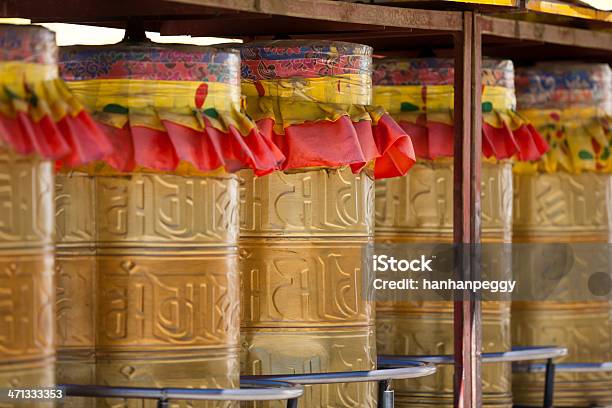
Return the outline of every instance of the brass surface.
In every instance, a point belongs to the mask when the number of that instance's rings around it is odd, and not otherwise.
[[[453,213],[453,163],[451,159],[418,162],[405,177],[376,181],[376,241],[394,243],[411,242],[452,243]],[[376,303],[376,316],[377,345],[379,354],[415,355],[422,354],[453,354],[453,302],[422,301],[418,302],[388,301]],[[512,176],[510,163],[482,163],[482,232],[483,242],[510,242],[512,227]],[[396,407],[453,406],[453,366],[439,366],[435,375],[413,380],[396,382]],[[483,352],[507,351],[511,348],[510,329],[510,305],[505,302],[483,302],[482,326]],[[483,405],[490,407],[512,407],[510,364],[505,363],[482,365],[483,389]]]
[[[367,238],[339,239],[295,239],[244,239],[240,246],[242,280],[241,323],[243,327],[326,327],[356,325],[371,325],[374,319],[374,311],[371,303],[363,298],[363,279],[360,268],[362,247],[368,242]]]
[[[534,240],[538,242],[608,242],[610,232],[609,223],[610,199],[612,180],[611,175],[588,173],[574,174],[559,172],[555,173],[546,173],[514,175],[514,197],[513,233],[515,242],[530,242]]]
[[[77,173],[59,175],[56,194],[57,208],[56,220],[59,244],[64,248],[74,244],[81,248],[85,242],[95,241],[95,247],[139,247],[197,249],[206,246],[229,246],[236,245],[238,230],[238,196],[237,179],[233,177],[186,177],[156,174],[135,174],[123,176],[100,176],[90,177]]]
[[[90,176],[74,173],[57,175],[56,189],[58,245],[57,306],[59,365],[58,376],[74,382],[124,386],[216,387],[230,388],[238,386],[239,366],[239,277],[237,266],[238,198],[238,182],[235,177],[217,178],[192,178],[168,175],[136,174],[121,176]],[[230,403],[196,403],[205,407],[235,406]],[[114,405],[118,401],[98,400],[97,405]],[[143,401],[130,401],[129,407],[143,405]],[[79,366],[79,376],[71,370]]]
[[[374,325],[357,327],[334,328],[273,328],[241,329],[241,336],[243,344],[241,360],[242,372],[253,374],[277,374],[369,370],[376,367],[376,350]],[[300,400],[300,407],[376,407],[377,383],[358,383],[356,384],[338,384],[306,387],[305,394]],[[254,406],[284,407],[284,402],[277,403],[255,404]]]
[[[389,239],[393,241],[402,240],[433,242],[452,240],[453,222],[453,162],[449,158],[435,161],[421,161],[413,166],[407,176],[376,181],[376,241]],[[506,162],[494,164],[484,161],[482,165],[481,183],[482,237],[488,240],[509,242],[512,230],[512,173],[511,164]]]
[[[54,309],[52,232],[53,224],[53,173],[52,164],[32,157],[22,157],[6,150],[0,150],[0,388],[52,387],[54,383],[54,332],[53,315]],[[2,407],[21,406],[48,406],[48,403],[29,402],[18,404],[3,403]]]
[[[361,251],[371,238],[373,219],[373,181],[366,174],[353,175],[349,169],[333,170],[321,169],[289,174],[277,173],[256,179],[250,172],[242,173],[240,258],[241,282],[241,354],[241,368],[243,374],[274,374],[366,370],[376,368],[373,304],[362,297]],[[335,384],[309,387],[299,405],[306,407],[376,407],[376,384]],[[254,406],[282,407],[276,403],[261,403]]]
[[[324,237],[343,236],[371,236],[373,232],[373,213],[374,185],[370,177],[362,173],[354,176],[349,169],[334,170],[323,169],[296,173],[284,173],[278,172],[266,177],[255,178],[248,170],[240,173],[243,180],[241,194],[240,217],[240,238],[261,237],[293,237],[316,236]]]
[[[579,242],[609,242],[612,175],[588,173],[574,174],[559,172],[549,174],[515,175],[515,215],[514,242],[560,243]],[[561,345],[568,348],[568,355],[559,361],[578,362],[603,362],[612,360],[612,302],[585,301],[581,302],[569,301],[514,302],[512,309],[512,332],[514,345],[550,344]],[[612,404],[612,373],[557,373],[555,385],[555,406],[580,407]],[[535,374],[520,374],[514,376],[513,387],[516,402],[520,404],[533,404],[541,402],[541,390],[543,386],[543,376]],[[568,299],[572,299],[575,283],[562,281],[559,285]]]
[[[379,354],[413,355],[450,354],[454,353],[453,332],[453,303],[426,301],[421,303],[405,303],[393,311],[377,308],[377,349]],[[413,406],[417,407],[438,406],[453,406],[453,366],[438,366],[438,371],[435,375],[411,380],[394,382],[396,393],[396,406],[401,407]],[[482,326],[483,352],[494,352],[507,351],[511,349],[510,332],[510,302],[483,302]],[[487,364],[482,366],[483,390],[483,402],[486,406],[507,407],[512,405],[510,364]]]

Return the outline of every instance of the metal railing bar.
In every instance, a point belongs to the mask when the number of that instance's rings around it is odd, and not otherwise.
[[[506,352],[482,353],[482,363],[519,362],[517,361],[540,360],[561,357],[567,355],[567,349],[562,347],[525,347],[515,348],[511,351]],[[454,364],[454,359],[453,355],[409,355],[405,356],[387,355],[378,356],[378,364],[382,367],[399,366],[404,365],[406,361],[423,361],[435,364],[444,365],[450,365]]]
[[[304,385],[364,382],[374,382],[416,378],[430,375],[435,373],[436,369],[434,365],[429,363],[413,361],[404,361],[401,368],[391,368],[367,371],[334,372],[330,373],[296,374],[277,375],[247,376],[241,377],[241,379],[247,379],[262,378],[270,380],[287,382]]]
[[[123,387],[66,384],[58,385],[68,396],[111,398],[155,399],[160,400],[200,400],[223,401],[256,401],[289,400],[299,398],[303,393],[303,386],[280,381],[273,381],[269,379],[250,379],[245,381],[241,380],[241,389],[213,389],[167,388]]]
[[[612,362],[604,362],[600,363],[555,363],[555,372],[612,372]],[[524,364],[513,366],[513,372],[520,373],[540,373],[546,371],[546,364],[538,363],[534,364]]]
[[[502,363],[504,362],[513,363],[513,367],[528,366],[530,365],[517,363],[519,362],[533,360],[546,360],[546,364],[542,364],[541,372],[545,372],[545,381],[543,403],[544,408],[553,408],[555,365],[552,359],[567,355],[567,349],[563,347],[547,346],[530,346],[528,347],[513,347],[511,351],[506,352],[486,353],[482,353],[482,363]],[[395,367],[404,365],[408,361],[418,360],[441,365],[450,365],[454,364],[454,356],[450,355],[417,355],[405,356],[383,355],[378,357],[378,365],[382,367]]]

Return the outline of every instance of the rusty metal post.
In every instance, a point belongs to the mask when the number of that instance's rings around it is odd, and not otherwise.
[[[464,30],[455,36],[455,108],[454,125],[455,133],[454,156],[454,202],[453,227],[455,244],[478,244],[480,240],[480,206],[481,134],[482,118],[480,98],[481,94],[481,35],[476,14],[469,12],[464,12]],[[454,344],[455,364],[454,387],[454,406],[458,408],[481,407],[481,304],[469,293],[468,297],[454,302]],[[478,272],[477,258],[473,247],[465,257],[459,256],[456,260],[461,279],[475,279]],[[467,251],[459,251],[461,255]]]

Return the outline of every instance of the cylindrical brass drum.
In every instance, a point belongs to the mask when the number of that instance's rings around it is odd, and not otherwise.
[[[424,161],[416,164],[408,175],[401,178],[376,181],[376,241],[394,243],[452,243],[452,220],[453,164],[451,159],[439,159],[435,161]],[[412,355],[453,354],[453,303],[449,301],[391,302],[377,302],[376,310],[377,347],[379,354]],[[511,231],[512,183],[510,162],[490,163],[484,162],[482,170],[482,230],[483,242],[507,242]],[[439,366],[436,375],[414,380],[395,382],[396,406],[402,407],[453,406],[453,366]],[[483,313],[482,322],[483,352],[507,351],[511,348],[510,333],[510,306],[508,302],[484,301],[482,307]],[[512,405],[510,374],[510,366],[506,364],[487,364],[482,367],[483,389],[483,402],[486,406],[508,407]]]
[[[201,47],[129,42],[112,46],[67,48],[62,51],[62,73],[72,91],[91,109],[100,128],[113,139],[113,151],[96,164],[58,175],[56,220],[59,237],[58,315],[61,380],[123,386],[230,388],[239,386],[239,279],[237,250],[239,190],[237,177],[228,173],[247,167],[259,174],[271,172],[278,158],[252,122],[240,110],[240,59],[237,51]],[[202,406],[228,406],[234,403],[201,403]]]
[[[243,374],[286,374],[370,370],[376,367],[374,308],[371,300],[366,298],[361,264],[363,247],[371,240],[373,232],[374,178],[391,177],[404,174],[415,161],[411,141],[383,109],[371,106],[371,48],[365,45],[330,41],[278,41],[248,43],[241,47],[243,87],[247,111],[265,135],[282,150],[287,158],[281,167],[285,172],[258,178],[245,172],[241,203],[240,229],[242,370]],[[355,383],[308,387],[300,405],[311,408],[376,407],[376,383]]]
[[[352,174],[350,169],[332,170],[322,169],[289,174],[277,173],[259,178],[245,172],[241,198],[240,235],[242,372],[248,374],[275,374],[369,370],[375,368],[376,359],[373,304],[364,298],[362,290],[361,257],[363,247],[371,239],[373,223],[373,181],[366,173]],[[309,386],[300,404],[307,407],[376,407],[376,385],[369,383]]]
[[[416,155],[422,159],[404,178],[376,181],[376,241],[392,243],[451,243],[453,234],[453,88],[454,74],[453,61],[446,59],[383,59],[378,61],[374,73],[374,101],[384,106],[413,139]],[[483,65],[482,107],[483,111],[483,154],[481,196],[482,239],[484,243],[509,243],[511,238],[512,194],[512,174],[509,159],[517,157],[524,160],[538,158],[545,147],[540,138],[515,112],[514,71],[512,61],[484,60]],[[377,344],[379,353],[404,355],[453,354],[453,305],[451,301],[422,300],[415,302],[386,300],[377,304]],[[453,367],[439,367],[436,375],[418,380],[401,382],[396,386],[396,406],[453,406]],[[487,301],[482,304],[483,322],[483,352],[507,351],[511,348],[510,333],[510,306],[508,302]],[[483,389],[483,402],[485,406],[508,407],[512,405],[509,364],[487,364],[482,367]]]
[[[156,174],[133,174],[117,176],[91,176],[74,173],[57,175],[58,284],[58,322],[61,375],[67,381],[123,386],[186,387],[230,388],[238,385],[239,289],[237,263],[237,243],[238,185],[236,177],[190,177]]]
[[[564,64],[552,66],[543,65],[517,71],[517,93],[519,109],[548,139],[551,150],[540,162],[527,166],[516,166],[513,232],[513,241],[520,243],[610,243],[611,202],[612,182],[609,143],[604,135],[609,134],[609,116],[612,109],[612,74],[607,64]],[[559,281],[567,300],[530,301],[514,302],[512,310],[512,328],[513,342],[518,345],[533,345],[552,344],[568,348],[568,355],[559,361],[572,362],[604,362],[612,360],[612,303],[607,301],[581,300],[572,296],[575,287],[587,283],[566,280]],[[612,405],[612,373],[566,373],[558,372],[555,379],[555,406],[578,407]],[[516,403],[523,405],[540,404],[544,379],[541,374],[516,374],[512,380]],[[597,254],[587,259],[573,258],[573,262],[590,265],[596,270]],[[608,251],[601,251],[604,268],[609,264]]]
[[[51,162],[32,157],[23,157],[3,148],[0,152],[0,225],[0,388],[29,388],[52,387],[54,383],[54,362],[55,358],[53,313],[54,307],[53,272],[53,243],[52,239],[53,223],[53,167]],[[23,406],[24,401],[20,401],[19,406]]]
[[[68,175],[60,173],[56,175],[55,195],[56,271],[55,279],[56,291],[56,309],[57,355],[56,374],[60,383],[75,384],[96,384],[95,368],[96,310],[97,297],[96,266],[95,179],[80,173]],[[63,403],[69,406],[95,406],[95,400],[87,398],[70,398]]]
[[[514,241],[521,243],[576,243],[580,242],[603,243],[609,242],[610,202],[612,182],[612,176],[608,174],[585,173],[575,174],[558,172],[554,173],[515,174],[515,196]],[[599,362],[612,361],[612,304],[607,301],[530,301],[514,302],[512,310],[512,332],[515,345],[555,344],[568,348],[568,356],[559,361],[574,362]],[[555,386],[555,406],[587,407],[593,404],[612,404],[612,373],[556,373]],[[540,402],[544,379],[541,374],[515,374],[514,381],[515,400],[521,405]],[[592,261],[576,259],[577,262]],[[606,258],[602,265],[608,265]]]
[[[55,300],[53,242],[53,160],[78,165],[101,156],[109,145],[105,137],[94,127],[86,127],[92,120],[58,77],[57,50],[54,33],[40,26],[17,26],[2,24],[0,28],[0,86],[3,90],[0,94],[0,388],[14,388],[27,389],[54,386],[55,337],[54,306]],[[40,400],[21,400],[17,402],[18,406],[47,404]],[[3,401],[2,406],[13,406]]]

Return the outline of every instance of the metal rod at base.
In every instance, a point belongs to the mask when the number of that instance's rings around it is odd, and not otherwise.
[[[391,384],[389,380],[384,380],[379,382],[379,391],[377,408],[394,408],[394,391],[391,387]]]
[[[552,358],[547,360],[546,367],[545,381],[544,400],[543,404],[544,408],[553,408],[554,392],[555,367],[555,365]]]

